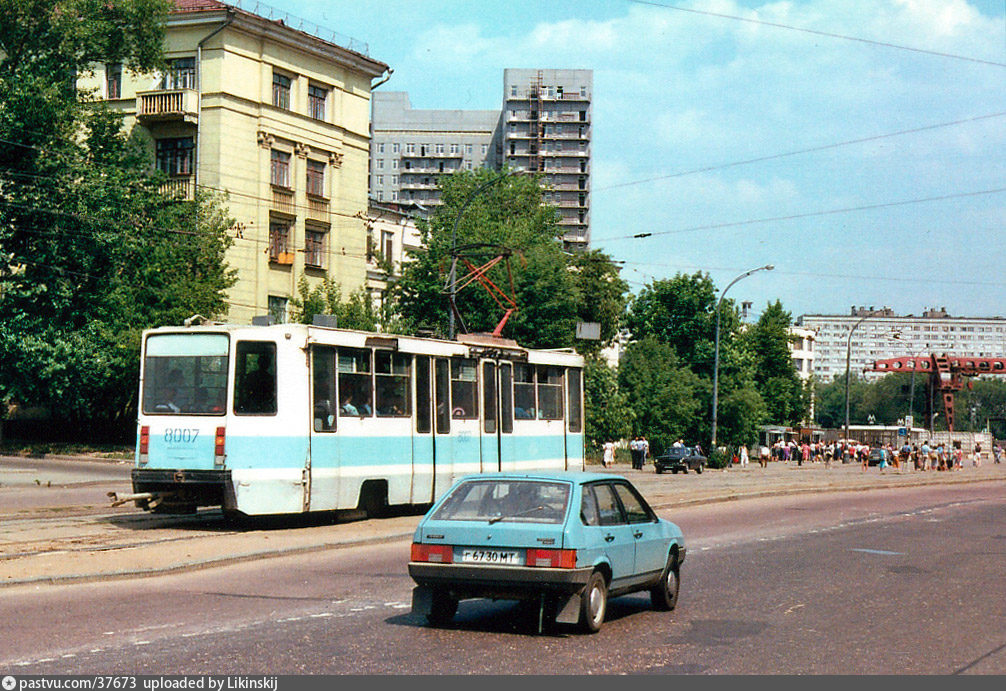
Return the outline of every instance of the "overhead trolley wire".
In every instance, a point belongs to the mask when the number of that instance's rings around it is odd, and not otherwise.
[[[799,32],[814,35],[856,42],[883,47],[975,63],[998,67],[1006,67],[1006,63],[902,45],[854,36],[805,28],[764,20],[684,7],[657,2],[653,0],[626,0],[632,3],[694,14],[714,17]]]

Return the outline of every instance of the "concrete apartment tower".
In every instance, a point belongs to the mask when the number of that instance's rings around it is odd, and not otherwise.
[[[591,102],[592,70],[505,69],[502,110],[413,110],[406,92],[374,92],[373,97],[371,166],[370,173],[371,197],[376,203],[393,204],[427,214],[440,204],[439,176],[483,166],[498,170],[505,165],[515,170],[534,171],[544,175],[544,200],[558,208],[565,247],[575,250],[589,247]]]
[[[93,87],[124,116],[126,130],[133,129],[147,139],[157,167],[169,175],[169,187],[180,201],[191,198],[196,188],[226,192],[229,212],[236,222],[231,234],[236,238],[225,259],[237,271],[238,281],[228,294],[230,322],[249,323],[254,315],[271,314],[277,321],[285,321],[288,303],[303,275],[312,286],[331,276],[348,292],[366,284],[367,230],[370,95],[373,81],[386,74],[388,66],[367,56],[366,46],[258,3],[253,6],[258,14],[215,0],[174,0],[175,10],[168,16],[164,48],[170,67],[164,74],[132,75],[117,65],[96,65]]]
[[[511,168],[544,173],[545,201],[556,206],[559,212],[564,244],[573,250],[589,248],[590,190],[590,165],[592,70],[532,69],[504,69],[502,160]]]
[[[421,212],[434,210],[441,202],[437,181],[440,176],[462,170],[471,170],[487,165],[496,169],[494,138],[498,128],[500,111],[452,110],[432,110],[412,109],[407,92],[377,91],[372,96],[372,142],[370,180],[371,198],[378,203],[392,203],[405,207],[414,206]]]

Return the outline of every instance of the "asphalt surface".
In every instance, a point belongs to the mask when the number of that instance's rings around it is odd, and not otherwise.
[[[54,521],[49,530],[57,537],[61,530],[71,536],[85,521],[107,536],[126,535],[129,544],[96,545],[93,549],[74,551],[70,559],[62,549],[5,559],[2,585],[73,582],[176,572],[251,560],[394,540],[411,536],[421,516],[417,511],[382,519],[352,520],[345,516],[337,521],[294,518],[279,521],[257,522],[238,528],[225,524],[218,511],[208,511],[172,527],[161,526],[161,518],[145,514],[129,505],[112,510],[105,495],[108,490],[128,491],[129,464],[98,459],[46,459],[67,477],[77,480],[51,484],[30,482],[17,487],[0,487],[0,506],[22,505],[32,507],[17,513],[26,527],[43,517],[65,514],[64,522]],[[607,470],[593,465],[587,469],[616,473],[632,480],[655,509],[661,511],[688,506],[759,497],[780,497],[807,492],[867,491],[911,486],[1006,482],[1006,465],[985,461],[982,466],[947,472],[905,470],[880,472],[875,466],[864,472],[858,464],[805,464],[774,462],[764,469],[758,466],[683,474],[655,474],[650,464],[642,472],[621,464]],[[7,458],[0,463],[7,473],[20,465],[40,465],[37,460]],[[103,512],[74,519],[74,511],[82,506]],[[107,477],[95,478],[95,465],[104,467]]]

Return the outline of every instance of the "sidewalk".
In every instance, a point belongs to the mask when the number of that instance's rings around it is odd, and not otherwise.
[[[0,585],[79,582],[177,572],[263,558],[409,538],[422,516],[410,515],[327,524],[315,522],[295,527],[253,527],[230,530],[217,523],[162,527],[153,515],[139,526],[135,520],[123,521],[122,514],[82,517],[71,527],[78,532],[52,539],[52,549],[20,554],[3,555]],[[882,475],[876,466],[864,472],[859,464],[834,464],[826,470],[822,463],[803,465],[772,462],[765,470],[756,465],[699,473],[655,475],[651,464],[638,472],[625,463],[606,470],[591,464],[587,470],[621,475],[631,480],[660,514],[673,520],[674,508],[698,504],[809,492],[866,491],[870,489],[982,482],[1006,482],[1006,464],[983,463],[982,467],[948,472],[886,471]],[[126,512],[130,517],[142,514],[135,510]]]

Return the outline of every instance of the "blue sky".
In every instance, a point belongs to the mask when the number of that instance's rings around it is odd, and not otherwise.
[[[501,107],[503,68],[573,68],[594,70],[592,240],[624,265],[622,274],[635,292],[649,280],[706,270],[720,289],[745,270],[771,262],[777,270],[758,273],[731,288],[730,297],[753,302],[755,315],[776,298],[793,314],[846,313],[852,305],[888,306],[903,315],[936,306],[960,316],[1006,316],[1006,0],[795,0],[788,2],[721,0],[654,0],[462,2],[270,0],[271,6],[369,44],[369,55],[392,66],[395,75],[382,89],[407,91],[415,108],[494,109]]]

